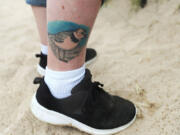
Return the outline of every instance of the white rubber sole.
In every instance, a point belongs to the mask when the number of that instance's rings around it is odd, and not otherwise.
[[[44,122],[49,123],[54,125],[69,126],[74,127],[84,132],[95,135],[109,135],[114,134],[123,130],[130,126],[135,120],[136,118],[136,114],[135,117],[129,123],[123,126],[117,128],[104,130],[96,129],[86,125],[76,120],[64,115],[65,114],[58,113],[54,111],[50,110],[47,109],[39,104],[36,99],[35,94],[32,99],[31,108],[32,113],[36,116],[35,117]]]
[[[45,75],[45,69],[43,68],[38,64],[37,66],[37,70],[40,75],[43,76]],[[85,62],[85,66],[87,66],[95,61],[97,56],[96,57],[92,59],[87,62]]]

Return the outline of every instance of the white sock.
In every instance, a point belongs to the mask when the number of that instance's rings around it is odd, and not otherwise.
[[[48,53],[48,46],[46,45],[41,44],[41,52],[45,55],[49,54]]]
[[[84,64],[81,68],[69,71],[54,71],[50,69],[47,66],[46,69],[45,78],[45,82],[50,90],[51,94],[55,97],[59,99],[64,98],[65,98],[71,95],[71,91],[73,87],[74,87],[79,83],[80,83],[83,78],[84,78],[85,72],[85,66]]]

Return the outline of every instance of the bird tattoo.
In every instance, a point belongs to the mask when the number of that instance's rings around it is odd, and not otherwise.
[[[59,32],[55,34],[49,34],[48,32],[49,42],[49,43],[53,52],[58,59],[62,61],[67,63],[68,62],[79,55],[83,47],[85,47],[80,44],[82,40],[88,38],[88,34],[86,30],[82,28],[78,28],[78,29],[71,31],[67,31]]]

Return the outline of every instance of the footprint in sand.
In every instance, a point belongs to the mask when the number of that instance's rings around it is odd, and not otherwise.
[[[146,112],[150,115],[154,115],[152,114],[159,108],[158,105],[159,104],[153,103],[154,102],[148,100],[146,96],[146,90],[140,87],[140,86],[137,82],[135,90],[137,96],[136,99],[137,100],[136,104],[138,112],[137,113],[137,118],[141,119],[145,116],[143,116],[144,112]]]

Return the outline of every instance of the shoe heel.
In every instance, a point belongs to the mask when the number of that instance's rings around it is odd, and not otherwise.
[[[31,106],[31,110],[34,116],[40,120],[44,122],[49,123],[55,125],[71,125],[71,121],[70,123],[69,121],[66,117],[65,118],[63,114],[60,114],[56,112],[49,110],[42,106],[38,103],[36,98],[35,95],[34,95],[32,99]]]

